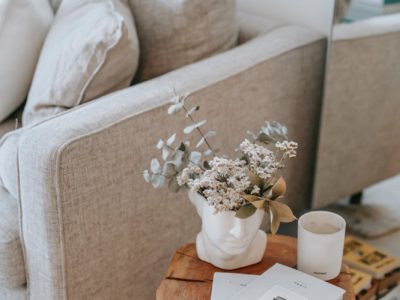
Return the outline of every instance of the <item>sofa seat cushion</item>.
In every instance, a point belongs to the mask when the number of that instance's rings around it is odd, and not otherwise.
[[[13,288],[9,288],[1,286],[0,287],[0,299],[13,300],[26,300],[28,299],[27,286],[25,285],[22,286]]]
[[[5,287],[9,288],[20,287],[26,283],[25,265],[23,255],[19,231],[19,225],[18,202],[10,196],[6,190],[0,185],[0,287]]]
[[[21,127],[22,122],[22,118],[23,106],[20,107],[20,108],[11,115],[5,120],[2,122],[0,122],[0,140],[7,133],[14,130],[15,129]]]

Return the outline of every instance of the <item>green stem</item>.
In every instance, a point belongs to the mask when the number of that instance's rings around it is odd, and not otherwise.
[[[198,127],[196,127],[197,130],[200,135],[204,140],[207,146],[212,153],[213,157],[217,156],[216,155],[214,151],[208,141],[205,137],[200,128]],[[187,108],[183,105],[183,108],[186,113],[188,117],[192,122],[194,124],[196,124],[195,120],[193,119],[191,115],[188,114],[188,112]]]

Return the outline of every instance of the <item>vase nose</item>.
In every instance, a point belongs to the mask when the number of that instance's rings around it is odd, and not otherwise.
[[[230,231],[230,234],[236,238],[236,239],[241,240],[245,238],[246,237],[245,224],[242,219],[236,218],[235,217],[234,225]]]

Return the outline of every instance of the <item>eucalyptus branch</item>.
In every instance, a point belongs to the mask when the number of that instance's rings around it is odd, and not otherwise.
[[[200,166],[199,167],[203,170],[205,170],[203,166],[200,165],[189,159],[189,163],[190,162],[194,165]],[[169,150],[174,151],[176,150],[172,147],[168,145],[165,145],[165,148],[166,146]]]
[[[199,127],[196,127],[197,130],[200,135],[204,140],[204,141],[211,152],[214,158],[216,155],[214,151],[208,141]],[[191,121],[193,124],[197,124],[196,123],[192,116],[188,112],[188,111],[184,104],[182,107],[184,111],[185,111],[187,116]]]
[[[156,188],[160,188],[167,184],[170,191],[175,192],[183,191],[184,187],[203,196],[209,205],[213,206],[216,212],[225,211],[235,211],[238,218],[247,218],[254,214],[257,209],[262,209],[271,214],[272,231],[276,232],[280,222],[290,222],[296,219],[288,206],[276,200],[284,195],[286,188],[286,183],[279,173],[285,167],[288,160],[296,156],[298,144],[287,139],[287,128],[277,122],[265,122],[257,134],[249,132],[250,138],[242,141],[239,148],[243,156],[233,159],[217,156],[218,150],[214,150],[208,139],[216,135],[216,131],[207,131],[201,127],[207,123],[206,119],[196,122],[193,114],[200,109],[198,105],[191,107],[184,105],[188,94],[179,97],[174,90],[175,97],[171,101],[167,111],[170,116],[184,111],[190,122],[183,130],[184,135],[190,135],[196,130],[200,138],[196,145],[191,145],[188,137],[177,144],[176,137],[178,133],[174,133],[165,140],[160,139],[156,146],[161,152],[162,159],[161,164],[157,158],[153,158],[150,163],[150,168],[143,173],[144,179]],[[237,193],[241,195],[242,200],[238,201]],[[212,159],[208,160],[204,157],[212,155]],[[203,143],[207,145],[205,150]],[[207,190],[207,196],[203,193]]]

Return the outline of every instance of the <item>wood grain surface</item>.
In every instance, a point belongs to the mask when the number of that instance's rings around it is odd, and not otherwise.
[[[188,244],[181,247],[175,253],[169,266],[164,279],[157,290],[156,297],[157,300],[206,300],[210,299],[213,277],[215,272],[227,272],[260,275],[276,263],[292,267],[296,267],[297,253],[297,240],[291,237],[279,235],[268,235],[267,247],[263,258],[261,262],[253,265],[238,269],[229,271],[218,268],[206,262],[202,261],[197,257],[195,244]],[[341,287],[347,291],[343,300],[354,300],[355,298],[351,282],[350,272],[347,266],[343,265],[341,273],[338,277],[330,282]]]

